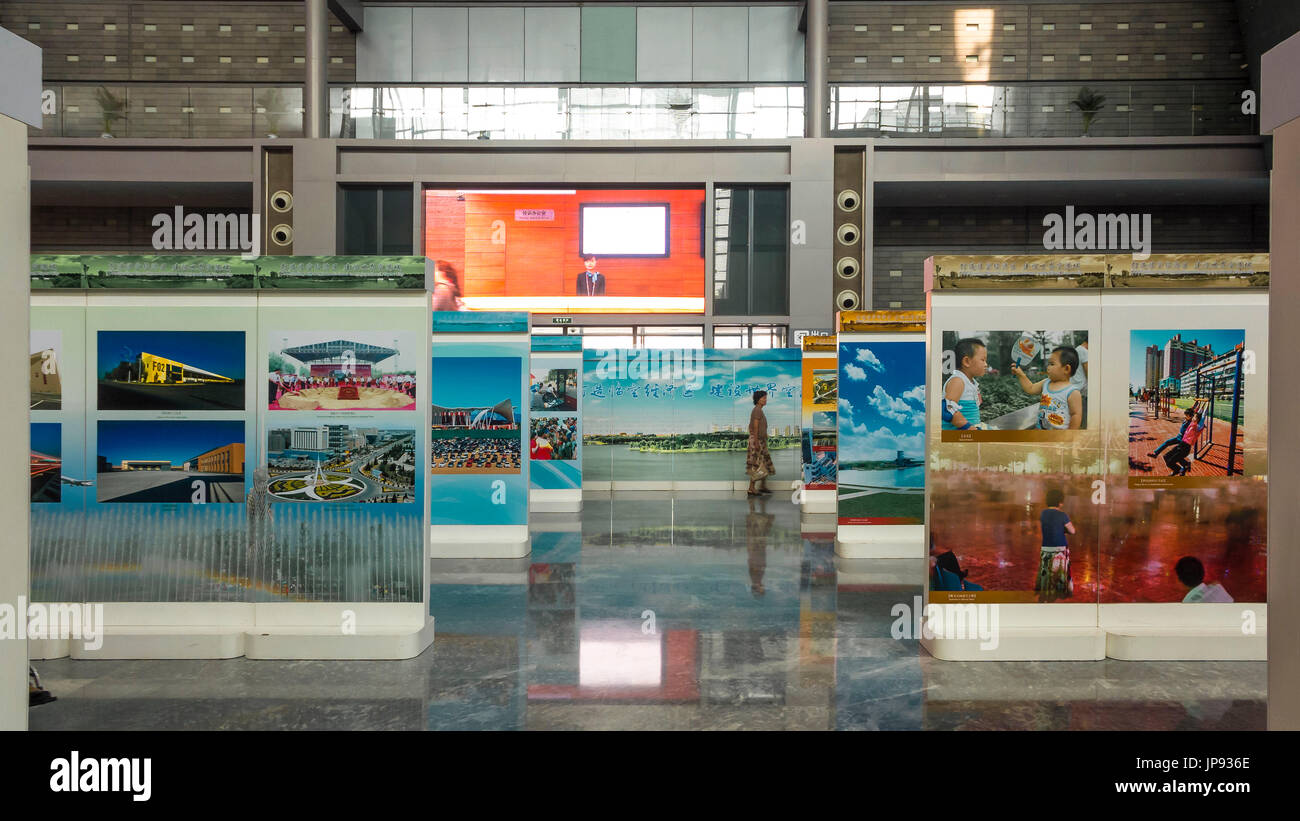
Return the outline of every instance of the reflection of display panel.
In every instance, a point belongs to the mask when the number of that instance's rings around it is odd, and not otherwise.
[[[669,206],[665,204],[582,204],[580,208],[580,250],[582,255],[592,254],[613,257],[663,257],[668,255],[669,243]]]
[[[425,224],[424,253],[451,275],[438,277],[443,286],[434,288],[435,310],[449,310],[457,304],[468,310],[521,311],[560,314],[587,313],[704,313],[705,261],[702,253],[704,190],[700,187],[673,189],[429,189],[424,192]],[[582,255],[595,253],[596,259],[590,266]]]

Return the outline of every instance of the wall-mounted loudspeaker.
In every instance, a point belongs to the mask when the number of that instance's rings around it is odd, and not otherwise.
[[[293,158],[292,149],[278,148],[265,148],[263,152],[262,206],[263,254],[284,255],[293,254],[294,221],[293,172]]]
[[[865,247],[868,235],[866,222],[870,209],[865,201],[866,179],[865,168],[866,150],[861,146],[843,146],[835,151],[834,159],[835,223],[832,289],[836,310],[854,310],[863,308],[870,300],[864,296]]]
[[[288,190],[280,189],[270,195],[269,202],[272,211],[279,213],[286,213],[292,209],[293,201],[292,195]]]

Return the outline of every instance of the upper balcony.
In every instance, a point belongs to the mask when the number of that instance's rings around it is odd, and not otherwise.
[[[784,139],[803,136],[804,86],[763,84],[742,86],[662,85],[593,86],[499,85],[338,85],[331,88],[330,137],[349,139],[454,140],[717,140]],[[1258,134],[1257,116],[1243,114],[1238,81],[1152,81],[1141,82],[960,84],[956,85],[833,85],[830,90],[830,134],[836,137],[987,138],[1240,136]],[[55,112],[45,116],[44,129],[32,129],[31,137],[114,137],[178,139],[301,137],[302,86],[125,83],[114,85],[55,85]]]

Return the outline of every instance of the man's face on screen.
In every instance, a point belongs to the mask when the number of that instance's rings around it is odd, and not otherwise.
[[[597,264],[597,260],[593,257],[584,260],[584,264],[587,271],[591,272],[595,270]]]

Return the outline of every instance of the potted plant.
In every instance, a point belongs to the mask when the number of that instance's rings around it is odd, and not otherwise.
[[[1075,99],[1070,102],[1081,113],[1083,120],[1083,136],[1088,136],[1088,132],[1095,119],[1104,107],[1105,96],[1093,92],[1089,87],[1082,87]]]
[[[114,136],[112,130],[114,122],[126,119],[125,109],[126,105],[125,99],[115,95],[105,87],[96,88],[95,96],[101,112],[103,130],[101,134],[102,138],[110,138]]]

